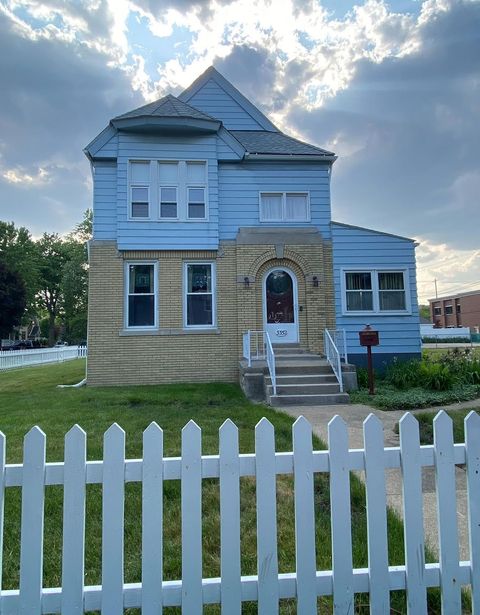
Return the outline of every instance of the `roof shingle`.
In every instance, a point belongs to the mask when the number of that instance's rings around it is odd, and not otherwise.
[[[172,95],[167,96],[114,118],[114,120],[123,119],[146,116],[167,117],[182,117],[206,120],[218,120],[181,101]]]
[[[320,157],[333,156],[332,152],[323,149],[303,142],[299,140],[279,132],[263,131],[230,131],[233,136],[243,145],[249,154],[293,155],[314,156]]]

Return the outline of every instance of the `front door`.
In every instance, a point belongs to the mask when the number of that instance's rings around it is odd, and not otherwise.
[[[297,287],[295,275],[291,271],[281,268],[277,268],[268,272],[264,281],[264,316],[265,326],[270,336],[272,343],[293,343],[298,342]]]

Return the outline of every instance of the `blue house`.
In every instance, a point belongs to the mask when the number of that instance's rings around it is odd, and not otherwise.
[[[114,118],[85,149],[93,171],[93,239],[90,246],[89,351],[87,382],[91,385],[144,384],[185,381],[241,381],[246,390],[258,388],[260,375],[268,397],[277,396],[273,401],[324,401],[340,400],[351,379],[351,364],[364,365],[366,350],[360,347],[358,333],[368,323],[380,332],[380,345],[373,350],[376,365],[420,355],[420,339],[415,270],[415,243],[411,239],[331,221],[330,179],[336,156],[331,152],[287,136],[216,70],[211,67],[177,98],[171,95]]]

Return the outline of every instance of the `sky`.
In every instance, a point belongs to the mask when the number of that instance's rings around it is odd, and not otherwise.
[[[337,153],[332,179],[332,213],[335,220],[415,238],[419,244],[417,248],[418,289],[421,302],[435,295],[435,278],[439,295],[480,289],[480,0],[189,0],[0,0],[0,219],[27,227],[35,237],[47,232],[67,233],[92,203],[92,185],[89,164],[82,150],[108,123],[108,119],[169,93],[178,94],[212,64],[285,132]]]

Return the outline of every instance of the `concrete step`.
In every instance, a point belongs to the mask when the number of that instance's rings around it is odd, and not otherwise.
[[[274,353],[277,360],[280,357],[284,357],[284,356],[288,357],[293,355],[310,356],[310,353],[306,350],[299,347],[283,347],[281,348],[274,348]]]
[[[300,344],[298,342],[296,343],[276,343],[272,342],[272,345],[275,352],[276,349],[293,348],[300,348]]]
[[[311,362],[291,361],[286,362],[280,361],[276,362],[276,366],[275,370],[277,375],[310,375],[314,374],[319,375],[333,374],[331,367],[326,361],[317,361]]]
[[[276,406],[297,405],[323,405],[346,404],[351,403],[348,394],[344,393],[337,393],[335,394],[314,394],[292,395],[284,394],[272,396],[269,397],[269,403]]]
[[[334,384],[338,382],[336,376],[332,373],[321,373],[319,374],[287,374],[281,375],[277,374],[277,385],[298,385],[321,384]],[[271,385],[271,379],[269,375],[265,375],[265,381],[266,385]]]
[[[340,392],[340,388],[338,383],[317,384],[281,384],[277,383],[276,392],[277,396],[280,395],[313,395],[336,394]],[[267,385],[267,394],[272,397],[273,391],[273,385]]]

